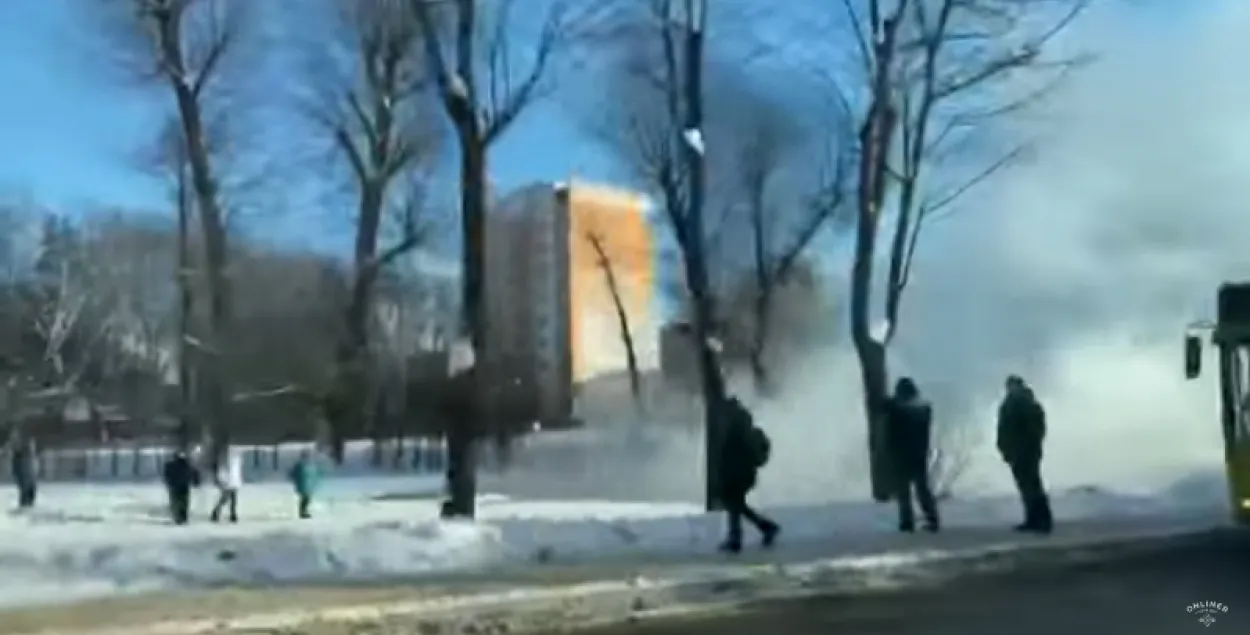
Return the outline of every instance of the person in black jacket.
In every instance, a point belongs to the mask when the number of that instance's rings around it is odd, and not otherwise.
[[[728,535],[720,547],[722,552],[739,553],[742,547],[742,519],[746,517],[761,533],[763,546],[767,548],[773,545],[780,531],[778,524],[754,510],[747,502],[747,496],[755,487],[759,470],[768,460],[770,451],[768,439],[762,430],[755,426],[752,415],[736,397],[729,397],[723,402],[724,432],[720,460],[720,496],[727,515]]]
[[[899,512],[899,530],[905,532],[914,532],[915,524],[912,497],[913,488],[925,520],[925,530],[932,532],[940,531],[940,521],[936,502],[930,486],[928,469],[933,411],[931,404],[922,397],[914,380],[904,376],[897,381],[894,394],[887,404],[885,431],[895,483],[895,494]]]
[[[19,436],[14,439],[11,457],[11,468],[14,482],[18,489],[19,499],[19,509],[29,509],[35,505],[37,492],[36,472],[37,452],[33,438]]]
[[[1042,479],[1040,469],[1046,432],[1045,411],[1028,385],[1019,376],[1013,375],[1006,379],[1006,394],[999,408],[997,434],[997,445],[1004,462],[1009,466],[1023,505],[1025,514],[1025,522],[1016,527],[1017,531],[1049,533],[1053,530],[1052,512]]]
[[[168,492],[171,516],[174,523],[178,525],[184,525],[188,523],[191,489],[200,485],[200,476],[199,471],[191,461],[185,452],[180,450],[175,452],[174,456],[165,463],[163,471],[163,480]]]

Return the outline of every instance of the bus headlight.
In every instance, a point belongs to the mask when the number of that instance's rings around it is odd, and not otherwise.
[[[1240,505],[1243,510],[1250,510],[1250,498],[1246,499],[1242,499],[1240,502]]]

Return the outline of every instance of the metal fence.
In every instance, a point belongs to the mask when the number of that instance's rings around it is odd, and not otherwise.
[[[89,448],[59,448],[38,450],[36,464],[36,476],[41,481],[147,481],[160,479],[164,463],[172,456],[173,447],[129,445],[111,445]],[[343,463],[335,468],[336,473],[360,474],[394,472],[426,474],[444,471],[446,463],[446,449],[444,440],[419,438],[376,441],[354,441],[347,444]],[[245,479],[252,481],[283,479],[302,453],[316,450],[312,442],[289,442],[280,444],[235,446],[234,451],[243,453]],[[12,479],[11,469],[0,470],[0,480]],[[4,468],[9,466],[9,455],[4,453]]]

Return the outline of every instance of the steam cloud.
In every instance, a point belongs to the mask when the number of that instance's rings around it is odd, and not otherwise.
[[[1250,167],[1250,83],[1236,81],[1236,65],[1249,54],[1250,5],[1222,0],[1170,22],[1121,6],[1090,16],[1070,34],[1070,47],[1099,52],[1102,58],[1063,87],[1028,126],[1046,135],[1037,156],[972,193],[965,210],[933,227],[921,254],[894,361],[928,387],[945,425],[971,425],[984,432],[981,450],[963,485],[966,490],[996,490],[1009,486],[992,450],[993,416],[1004,375],[1014,372],[1027,376],[1049,409],[1050,426],[1045,475],[1056,485],[1098,485],[1117,490],[1156,491],[1198,473],[1221,474],[1223,453],[1213,381],[1184,382],[1180,338],[1189,320],[1211,316],[1216,286],[1224,279],[1250,278],[1250,237],[1245,233]],[[852,360],[835,352],[824,364],[826,372],[805,371],[814,403],[797,402],[763,410],[781,445],[813,455],[823,447],[864,447],[859,421]],[[782,498],[804,481],[825,482],[831,492],[861,497],[867,489],[858,467],[819,478],[815,466],[837,465],[827,454],[825,460],[785,461],[769,479],[768,494]],[[830,412],[837,412],[854,427],[823,444],[817,439],[834,425]]]
[[[1250,87],[1239,68],[1250,55],[1250,4],[1236,0],[1221,0],[1170,9],[1166,16],[1118,4],[1089,15],[1066,37],[1070,46],[1099,53],[1100,61],[1077,75],[1051,97],[1043,115],[1018,124],[1045,136],[1037,155],[969,194],[964,211],[933,226],[922,248],[894,353],[895,371],[913,374],[935,402],[940,426],[972,426],[983,439],[960,493],[1005,490],[1010,483],[993,450],[993,415],[1006,373],[1024,374],[1048,408],[1051,427],[1044,473],[1053,486],[1094,485],[1122,491],[1155,492],[1198,475],[1220,488],[1223,453],[1213,381],[1184,382],[1180,338],[1188,321],[1212,315],[1216,285],[1224,279],[1250,278]],[[774,439],[773,462],[762,480],[759,496],[766,503],[866,497],[865,445],[857,370],[847,349],[817,354],[790,372],[784,399],[756,403],[757,417]],[[587,490],[624,478],[636,496],[697,497],[702,463],[697,438],[675,437],[599,459],[586,472]]]

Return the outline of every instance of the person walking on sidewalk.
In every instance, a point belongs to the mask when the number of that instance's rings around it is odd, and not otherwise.
[[[933,413],[931,404],[923,398],[914,380],[909,377],[902,377],[897,381],[894,394],[887,404],[885,423],[886,436],[895,485],[895,495],[899,513],[899,530],[908,533],[916,531],[912,498],[913,490],[925,519],[925,530],[936,533],[940,528],[938,507],[929,482],[929,461],[931,432]]]
[[[13,479],[18,491],[18,509],[27,510],[35,505],[37,493],[37,450],[33,438],[26,436],[16,436],[11,447],[11,467]]]
[[[230,523],[238,523],[238,500],[239,492],[243,484],[243,459],[242,454],[230,448],[226,448],[218,460],[214,475],[214,481],[218,489],[218,499],[211,513],[211,522],[220,522],[222,511],[227,511]]]
[[[726,512],[728,527],[727,537],[720,547],[722,552],[737,553],[742,550],[742,519],[746,519],[754,525],[761,534],[763,547],[767,548],[773,545],[780,531],[780,525],[754,510],[747,501],[747,497],[756,485],[759,470],[766,465],[770,457],[771,444],[765,432],[754,424],[753,416],[736,397],[730,397],[722,404],[724,433],[720,456],[721,500]]]
[[[321,474],[310,451],[304,450],[300,455],[299,459],[289,472],[289,476],[297,495],[298,503],[298,514],[301,519],[307,519],[311,518],[310,506],[320,482]]]
[[[190,459],[185,451],[179,450],[163,465],[163,479],[167,490],[171,517],[175,525],[186,525],[189,520],[191,489],[200,485],[200,473]]]
[[[1006,394],[999,408],[997,432],[997,446],[1004,461],[1009,467],[1024,508],[1025,521],[1014,529],[1018,531],[1048,534],[1053,530],[1053,519],[1049,501],[1040,471],[1046,432],[1046,419],[1044,409],[1031,389],[1020,376],[1012,375],[1006,379]]]

